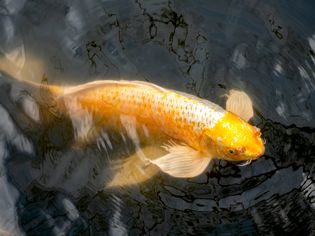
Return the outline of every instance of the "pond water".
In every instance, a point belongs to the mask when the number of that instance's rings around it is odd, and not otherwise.
[[[0,68],[2,72],[0,79],[0,235],[288,235],[313,235],[315,231],[315,55],[315,1],[274,1],[268,0],[196,1],[88,0],[79,1],[17,0],[0,1]],[[64,86],[76,85],[100,79],[146,80],[167,88],[179,90],[210,100],[224,107],[226,95],[231,88],[244,91],[250,96],[254,104],[255,116],[250,122],[260,128],[266,141],[266,151],[264,156],[246,166],[238,166],[222,160],[217,160],[201,175],[195,178],[181,179],[159,172],[145,182],[108,188],[104,186],[116,175],[111,162],[122,160],[132,151],[132,145],[109,127],[106,137],[93,136],[88,143],[79,143],[73,122],[79,122],[83,130],[90,121],[88,116],[81,116],[74,121],[70,111],[62,113],[54,102],[53,95],[40,87],[34,89],[13,78]],[[110,148],[104,139],[111,141]]]

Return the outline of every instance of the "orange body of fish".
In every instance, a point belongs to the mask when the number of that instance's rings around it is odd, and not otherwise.
[[[170,143],[166,143],[162,146],[168,153],[162,157],[149,161],[157,166],[163,171],[175,177],[193,177],[202,173],[213,157],[234,161],[249,161],[257,159],[263,154],[265,149],[260,130],[246,122],[251,117],[240,118],[242,112],[248,113],[241,100],[231,101],[228,106],[232,112],[225,110],[219,106],[206,100],[180,92],[166,89],[150,83],[138,81],[98,81],[66,89],[62,97],[71,112],[74,105],[91,111],[102,117],[116,117],[131,134],[132,124],[142,124],[153,134],[159,131],[174,140]],[[240,106],[244,107],[238,111]]]

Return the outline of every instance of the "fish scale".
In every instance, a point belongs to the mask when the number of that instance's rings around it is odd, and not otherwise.
[[[206,127],[210,128],[214,126],[218,120],[224,116],[225,112],[222,108],[208,101],[203,100],[196,97],[188,97],[183,94],[171,91],[164,92],[154,88],[145,89],[136,87],[128,87],[122,88],[116,87],[112,87],[106,89],[106,101],[115,105],[117,109],[118,114],[122,114],[134,116],[139,120],[149,125],[153,125],[157,126],[167,134],[175,138],[179,138],[183,139],[194,147],[197,139],[198,141],[202,131],[202,127]]]
[[[125,115],[134,116],[138,121],[143,123],[150,127],[157,128],[173,138],[182,140],[193,146],[197,145],[200,136],[204,127],[210,129],[225,115],[225,110],[213,103],[186,93],[165,89],[158,86],[141,81],[134,82],[126,81],[97,81],[80,86],[77,86],[65,92],[69,97],[78,97],[81,106],[92,107],[101,111],[104,115],[104,117]],[[99,104],[100,96],[103,104]],[[69,96],[70,94],[75,96]]]

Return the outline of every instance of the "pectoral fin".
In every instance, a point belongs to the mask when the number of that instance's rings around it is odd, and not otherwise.
[[[206,169],[212,158],[203,156],[202,157],[201,153],[186,145],[181,145],[173,143],[172,144],[163,146],[169,153],[157,159],[149,161],[156,165],[164,172],[174,177],[183,178],[189,178],[194,177],[199,175]]]
[[[254,115],[252,102],[250,98],[245,92],[234,90],[230,90],[227,101],[226,102],[226,110],[231,112],[235,114],[241,118],[246,121],[250,120],[253,116]]]
[[[155,175],[161,170],[169,175],[180,178],[191,178],[199,175],[206,169],[212,158],[202,156],[199,152],[184,144],[171,143],[163,146],[148,146],[143,148],[120,163],[116,164],[116,170],[114,170],[114,175],[110,182],[106,184],[106,188],[129,186],[145,182]]]

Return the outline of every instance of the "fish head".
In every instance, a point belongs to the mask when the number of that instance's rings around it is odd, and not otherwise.
[[[261,137],[260,129],[256,127],[251,125],[235,115],[230,112],[226,112],[226,114],[216,123],[214,127],[210,128],[205,128],[203,139],[203,143],[205,148],[210,150],[211,153],[219,158],[224,159],[230,161],[247,161],[256,160],[264,154],[265,149],[264,142]]]

